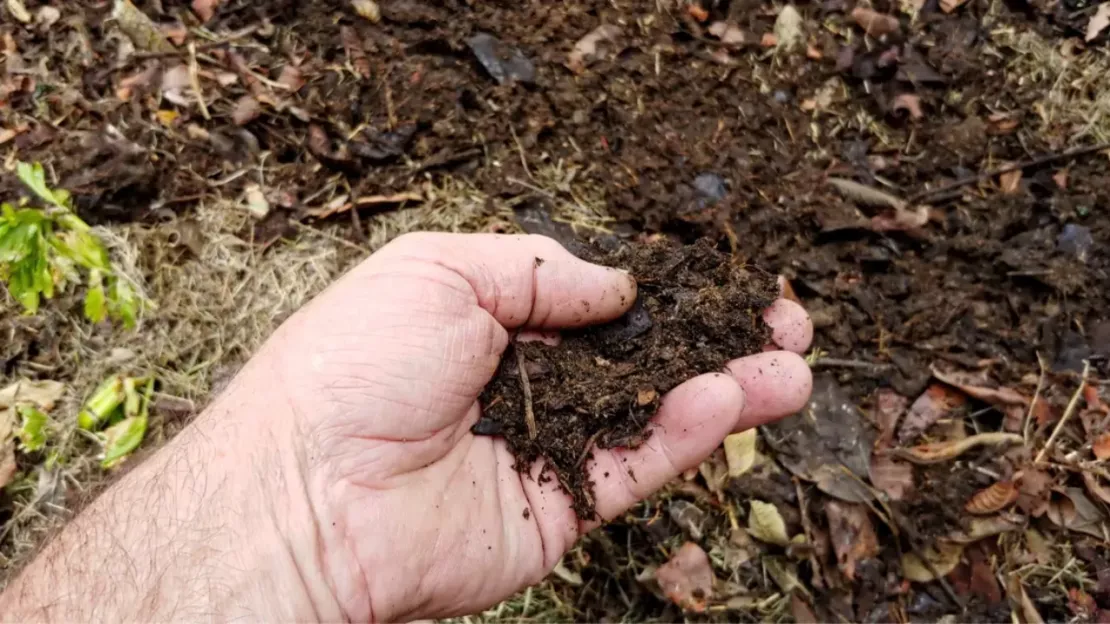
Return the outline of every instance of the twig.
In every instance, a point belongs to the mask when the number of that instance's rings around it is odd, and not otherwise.
[[[1046,371],[1045,363],[1039,351],[1037,357],[1040,369],[1040,374],[1034,396],[1025,418],[1022,429],[1025,445],[1028,446],[1030,437],[1030,426],[1032,422],[1034,410],[1040,398],[1044,383]]]
[[[199,79],[199,73],[196,55],[196,44],[191,41],[188,45],[189,58],[188,71],[190,85],[194,92],[201,114],[206,121],[212,119],[205,101]]]
[[[954,182],[932,189],[922,191],[910,197],[908,203],[913,204],[918,203],[927,198],[969,185],[979,183],[1005,173],[1043,165],[1057,161],[1101,151],[1110,148],[1110,141],[1070,150],[1012,164],[979,174],[960,179]]]
[[[1090,368],[1090,364],[1089,360],[1085,360],[1080,383],[1068,404],[1064,413],[1060,420],[1042,449],[1038,454],[1034,462],[1036,464],[1041,463],[1045,456],[1050,450],[1059,434],[1069,419],[1077,410],[1079,400],[1085,389]]]
[[[585,461],[593,445],[600,436],[608,430],[603,429],[597,431],[589,437],[575,465],[576,470],[580,468]]]
[[[882,363],[877,363],[858,360],[851,360],[832,358],[826,358],[822,357],[813,362],[811,368],[841,368],[864,369],[870,369],[877,372],[891,369],[893,365]]]
[[[208,51],[227,46],[234,45],[236,40],[249,36],[259,29],[259,25],[252,25],[231,33],[226,36],[219,39],[202,43],[196,45],[196,51]],[[167,58],[181,55],[184,50],[176,49],[171,51],[155,52],[137,52],[128,57],[127,61],[136,61]]]
[[[538,433],[533,407],[532,391],[526,369],[524,357],[518,346],[514,346],[514,350],[516,357],[521,384],[524,398],[525,420],[530,440],[536,440]]]
[[[802,527],[807,543],[811,545],[814,543],[813,536],[813,529],[808,514],[806,499],[799,478],[795,476],[793,480],[795,487]],[[825,589],[825,582],[823,576],[823,569],[816,556],[816,548],[812,548],[809,553],[809,557],[810,564],[813,569],[813,583],[819,589]]]

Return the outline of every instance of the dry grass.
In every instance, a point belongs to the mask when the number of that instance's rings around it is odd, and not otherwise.
[[[1031,111],[1040,121],[1039,134],[1048,140],[1055,138],[1064,142],[1059,148],[1110,140],[1110,91],[1105,88],[1106,76],[1110,75],[1110,51],[1104,45],[1084,50],[1076,47],[1078,40],[1069,41],[1049,40],[1036,33],[1006,25],[991,32],[992,41],[1008,57],[1007,88],[1013,92],[1038,94]]]

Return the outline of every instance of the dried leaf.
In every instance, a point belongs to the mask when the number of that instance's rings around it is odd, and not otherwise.
[[[238,100],[232,113],[232,119],[235,124],[239,126],[245,125],[256,119],[261,114],[261,105],[252,95],[244,95]]]
[[[1040,615],[1021,583],[1020,577],[1016,574],[1012,574],[1009,578],[1007,590],[1010,596],[1011,601],[1016,602],[1021,611],[1021,618],[1014,618],[1022,624],[1044,624],[1044,620]]]
[[[773,32],[776,39],[776,49],[785,52],[789,52],[799,49],[803,46],[805,37],[803,29],[804,21],[801,15],[793,5],[787,4],[780,10],[773,27]]]
[[[762,35],[760,43],[761,47],[767,48],[776,47],[777,43],[777,37],[772,33],[769,32]]]
[[[829,500],[824,507],[828,518],[830,538],[837,557],[838,567],[847,579],[854,580],[857,562],[876,557],[880,551],[874,528],[869,517],[867,507],[861,504],[847,504]]]
[[[1095,439],[1092,443],[1092,450],[1096,459],[1101,460],[1110,459],[1110,433],[1105,433]]]
[[[685,610],[701,613],[706,610],[707,602],[712,596],[714,582],[715,578],[707,555],[696,543],[686,542],[672,557],[671,559],[656,571],[655,577],[665,595],[673,602]]]
[[[889,447],[899,420],[905,413],[910,400],[889,388],[881,388],[876,392],[875,407],[872,418],[879,432],[875,445],[875,449],[884,449]]]
[[[963,407],[966,402],[966,396],[942,384],[931,384],[921,396],[914,401],[901,425],[898,437],[901,442],[906,443],[916,438],[935,423]]]
[[[131,0],[115,0],[112,15],[121,30],[132,42],[136,47],[146,51],[161,52],[171,52],[175,49],[166,38],[164,32],[144,13],[132,4]]]
[[[0,443],[0,491],[12,481],[18,469],[14,452],[14,444],[10,442]]]
[[[345,50],[351,65],[360,76],[365,79],[369,79],[371,75],[371,67],[369,59],[365,51],[361,40],[354,29],[348,26],[342,26],[340,29],[340,39]]]
[[[757,429],[753,427],[745,431],[727,436],[724,441],[724,447],[728,469],[728,475],[733,478],[739,477],[746,473],[754,465],[756,458]]]
[[[1085,41],[1089,42],[1098,37],[1103,30],[1110,26],[1110,3],[1103,2],[1098,8],[1089,21],[1086,32]]]
[[[899,209],[904,209],[907,205],[904,200],[883,191],[847,179],[837,178],[829,178],[828,182],[846,197],[866,205]]]
[[[864,7],[857,7],[852,11],[851,16],[854,21],[869,35],[873,37],[880,38],[886,35],[896,33],[900,27],[898,19],[893,16],[877,12],[872,9]]]
[[[301,70],[293,65],[286,65],[280,74],[277,82],[283,86],[291,93],[295,93],[301,89],[305,83]]]
[[[810,606],[798,592],[793,592],[791,596],[791,614],[796,624],[818,624],[820,621]]]
[[[787,560],[783,557],[776,557],[763,557],[763,563],[764,567],[769,575],[779,587],[783,593],[789,593],[803,586],[797,575],[797,566],[792,562]]]
[[[696,2],[692,2],[686,6],[687,14],[698,22],[705,22],[709,17],[709,12],[699,4]]]
[[[964,545],[945,542],[938,542],[937,544],[922,550],[923,559],[911,552],[904,553],[901,560],[903,575],[907,580],[924,583],[933,581],[948,574],[959,565]]]
[[[722,21],[717,21],[710,25],[708,29],[708,33],[718,38],[723,44],[731,46],[743,46],[747,41],[747,37],[743,30],[731,23]]]
[[[1026,545],[1029,551],[1037,562],[1042,565],[1048,565],[1052,563],[1053,559],[1053,544],[1034,528],[1029,528],[1024,531]]]
[[[1068,601],[1069,609],[1078,620],[1084,622],[1091,622],[1095,621],[1095,616],[1099,613],[1099,609],[1098,605],[1092,596],[1078,587],[1068,589]]]
[[[576,73],[580,73],[584,71],[588,63],[599,55],[599,45],[605,42],[613,42],[621,33],[621,29],[618,25],[604,24],[597,27],[586,35],[575,44],[568,57],[567,66]]]
[[[928,223],[930,215],[930,210],[928,206],[919,206],[913,209],[895,209],[892,215],[878,215],[872,218],[869,226],[872,231],[879,232],[907,232],[919,229]]]
[[[893,110],[896,112],[903,112],[907,113],[911,119],[916,120],[923,118],[924,115],[921,108],[920,97],[914,94],[903,93],[896,96],[893,100]]]
[[[1110,504],[1110,490],[1103,486],[1099,476],[1088,471],[1083,471],[1082,476],[1085,486],[1091,494],[1105,503]]]
[[[971,518],[966,531],[956,531],[949,534],[946,539],[954,543],[967,544],[973,543],[985,538],[1020,529],[1025,525],[1021,516],[1004,515]]]
[[[790,543],[790,538],[785,526],[785,522],[774,504],[752,499],[750,503],[751,507],[748,522],[748,532],[751,536],[764,542],[784,547]]]
[[[206,23],[212,19],[221,0],[193,0],[192,5],[192,9],[202,23]]]
[[[1028,407],[1030,398],[1021,393],[1006,387],[994,388],[982,386],[983,380],[967,373],[951,372],[943,372],[933,367],[932,372],[935,378],[958,389],[975,398],[995,406],[1016,405]]]
[[[356,13],[368,21],[375,24],[381,22],[381,11],[379,5],[373,0],[351,0],[351,4]]]
[[[1049,488],[1053,482],[1052,477],[1045,472],[1033,469],[1025,469],[1017,479],[1019,490],[1019,495],[1016,502],[1018,507],[1024,512],[1035,517],[1042,515],[1047,510]]]
[[[897,456],[917,464],[933,464],[951,460],[976,447],[986,445],[1020,444],[1024,441],[1021,435],[1006,433],[986,433],[976,435],[960,440],[940,442],[921,445],[905,449],[894,449]]]
[[[1022,178],[1022,171],[1019,169],[1000,174],[999,179],[1000,189],[1002,193],[1008,195],[1017,193],[1020,189],[1020,182]]]
[[[0,410],[5,410],[21,403],[32,404],[45,411],[50,411],[64,394],[65,385],[59,382],[47,380],[34,381],[26,380],[20,380],[0,390]]]
[[[969,0],[940,0],[940,7],[944,13],[951,13],[964,4]]]
[[[247,211],[257,218],[262,220],[270,211],[270,204],[261,188],[258,184],[250,184],[245,191],[245,203]]]
[[[965,510],[972,514],[983,515],[995,513],[1014,503],[1020,494],[1016,485],[1011,481],[1000,481],[975,493],[965,505]]]
[[[873,485],[887,495],[893,501],[903,500],[914,489],[914,475],[912,465],[904,462],[900,462],[884,455],[874,454],[870,467],[870,479]]]
[[[32,15],[30,14],[21,0],[7,0],[7,8],[10,15],[16,20],[24,24],[30,24],[33,19]]]
[[[1064,494],[1065,498],[1056,499],[1050,502],[1047,513],[1048,518],[1055,524],[1063,528],[1102,538],[1103,534],[1101,527],[1104,518],[1102,513],[1079,488],[1069,487]]]
[[[696,505],[688,501],[680,499],[674,499],[668,506],[668,513],[673,521],[689,535],[693,540],[700,540],[703,536],[703,528],[706,518],[706,513]]]

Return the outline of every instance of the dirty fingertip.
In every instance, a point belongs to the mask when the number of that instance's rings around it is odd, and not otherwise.
[[[813,336],[813,326],[808,314],[798,303],[784,299],[778,299],[764,311],[763,316],[766,323],[771,327],[773,343],[783,349],[796,353],[804,353],[810,346]]]

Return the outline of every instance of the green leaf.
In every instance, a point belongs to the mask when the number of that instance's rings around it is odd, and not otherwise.
[[[112,278],[113,285],[109,297],[113,317],[119,319],[127,329],[133,328],[136,324],[141,303],[134,291],[127,282],[119,278]]]
[[[31,452],[41,450],[45,445],[48,431],[47,426],[48,418],[46,414],[32,405],[20,405],[17,409],[23,420],[21,429],[16,433],[20,440],[20,449],[25,452]]]
[[[56,195],[46,184],[44,169],[40,163],[31,164],[21,162],[17,163],[17,177],[37,196],[48,203],[63,208],[67,208],[68,192],[61,196]]]
[[[147,419],[145,415],[127,418],[107,429],[101,435],[104,446],[104,454],[101,464],[104,469],[112,468],[123,460],[139,446],[144,438],[147,427]]]
[[[99,323],[105,320],[107,316],[108,310],[103,286],[98,285],[89,288],[86,294],[84,302],[84,314],[87,320],[93,323]]]
[[[104,381],[87,401],[84,408],[78,415],[78,427],[87,430],[94,430],[109,419],[116,410],[123,404],[125,397],[123,378],[119,376],[113,376]]]

